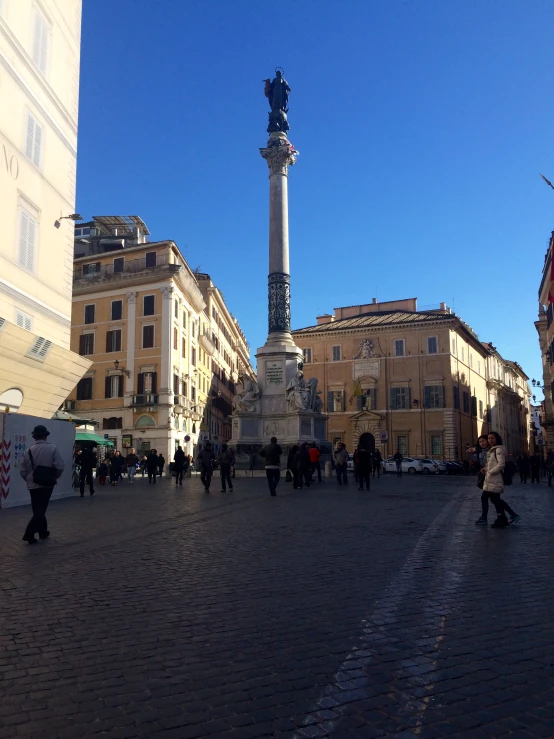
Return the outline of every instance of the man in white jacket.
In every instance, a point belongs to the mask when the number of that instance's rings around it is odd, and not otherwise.
[[[40,539],[48,539],[49,533],[45,515],[54,486],[64,470],[64,461],[57,447],[46,440],[50,433],[44,425],[37,425],[31,433],[36,443],[24,454],[20,467],[20,476],[26,480],[31,499],[33,515],[26,528],[23,540],[31,544],[37,543],[34,533],[38,533]]]

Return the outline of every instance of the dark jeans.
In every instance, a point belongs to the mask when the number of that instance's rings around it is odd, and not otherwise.
[[[312,477],[313,475],[314,477],[317,470],[318,480],[321,484],[322,480],[321,471],[321,466],[319,461],[315,463],[312,463],[311,467]]]
[[[337,480],[339,485],[348,483],[347,474],[347,464],[336,464],[336,470]]]
[[[163,475],[163,471],[164,467],[162,466],[160,467],[159,468],[159,474],[158,472],[160,479]]]
[[[280,480],[280,469],[266,469],[266,474],[268,482],[269,489],[272,495],[276,494],[276,489],[278,484]]]
[[[374,478],[377,472],[377,476],[380,477],[380,473],[381,465],[379,464],[376,464],[372,466],[372,472]]]
[[[522,469],[519,470],[520,477],[520,481],[523,482],[527,482],[528,478],[528,472]]]
[[[369,490],[370,488],[370,469],[364,469],[358,468],[358,473],[359,489],[363,489],[365,481],[366,489]]]
[[[86,469],[81,468],[80,473],[80,493],[82,497],[84,495],[85,485],[88,484],[91,495],[94,491],[93,477],[92,468]]]
[[[152,483],[156,483],[157,469],[147,469],[148,479],[149,483],[154,482]]]
[[[234,488],[231,479],[231,465],[227,464],[221,464],[221,473],[220,471],[222,490],[225,491],[226,489],[226,483],[228,484],[230,491]]]
[[[209,490],[213,473],[212,469],[203,468],[201,471],[201,480],[206,490]]]
[[[531,481],[532,483],[536,482],[539,483],[540,481],[539,476],[539,472],[538,468],[531,468]]]
[[[308,488],[311,484],[311,469],[298,469],[294,474],[294,478],[295,486],[299,488],[303,488],[303,480]]]
[[[397,476],[402,476],[402,463],[400,462],[396,462]]]
[[[505,500],[501,498],[501,494],[497,493],[491,493],[484,491],[481,498],[483,510],[483,517],[486,517],[488,510],[488,505],[485,513],[485,505],[484,496],[488,495],[496,510],[498,516],[503,515],[507,512],[512,517],[516,515],[512,508],[509,506]]]
[[[182,484],[184,469],[183,467],[176,467],[174,469],[176,476],[176,484]]]
[[[47,520],[45,515],[53,489],[54,488],[38,488],[29,490],[32,505],[33,515],[28,524],[25,531],[25,537],[31,537],[36,533],[43,537],[47,531]]]

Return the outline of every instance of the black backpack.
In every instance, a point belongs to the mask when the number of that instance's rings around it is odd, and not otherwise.
[[[502,475],[503,482],[505,486],[509,486],[513,484],[513,477],[518,468],[512,460],[508,460],[505,465]],[[496,449],[495,451],[495,458],[496,456]]]

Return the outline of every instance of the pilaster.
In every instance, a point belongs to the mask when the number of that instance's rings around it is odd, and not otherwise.
[[[132,396],[134,392],[135,382],[135,360],[136,338],[136,309],[137,291],[127,293],[127,346],[126,350],[127,354],[125,367],[130,371],[125,380],[125,405],[130,406],[132,402]]]
[[[162,295],[162,315],[161,338],[161,368],[159,394],[166,397],[160,397],[160,403],[169,403],[169,396],[172,392],[172,319],[173,295],[174,291],[173,286],[162,287],[160,291]]]

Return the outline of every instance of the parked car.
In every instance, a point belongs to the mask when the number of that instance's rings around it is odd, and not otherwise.
[[[420,460],[423,464],[423,474],[439,474],[440,472],[439,463],[435,460],[433,460],[428,458],[424,458]]]
[[[406,472],[410,474],[423,473],[424,467],[423,462],[410,457],[404,457],[401,465],[402,472]],[[391,457],[383,461],[383,472],[396,472],[396,463],[393,457]]]
[[[458,462],[450,461],[445,461],[444,463],[446,466],[446,474],[461,474],[463,471],[463,465]]]

